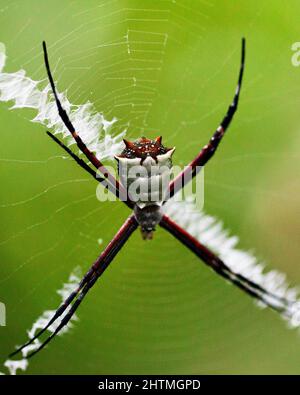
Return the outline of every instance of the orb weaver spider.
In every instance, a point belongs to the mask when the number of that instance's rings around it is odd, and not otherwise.
[[[121,249],[135,230],[140,227],[144,239],[151,239],[155,227],[159,225],[182,243],[218,274],[254,298],[275,310],[282,312],[293,302],[272,293],[240,274],[233,271],[214,253],[163,213],[162,208],[167,199],[158,199],[150,204],[143,205],[133,201],[128,197],[119,172],[119,181],[112,175],[95,155],[84,143],[71,122],[59,99],[49,65],[46,43],[43,42],[44,59],[47,73],[59,114],[64,124],[77,144],[79,149],[96,169],[91,168],[87,163],[76,155],[55,136],[49,132],[46,133],[69,154],[81,167],[101,183],[106,180],[106,186],[122,201],[130,208],[133,212],[124,223],[81,280],[77,287],[57,310],[46,326],[27,342],[10,355],[13,356],[35,341],[60,317],[65,314],[52,334],[34,351],[29,354],[27,358],[31,357],[44,348],[61,330],[69,321],[87,294]],[[241,62],[237,86],[233,101],[228,108],[226,115],[208,143],[181,173],[174,178],[167,186],[167,198],[171,198],[191,180],[197,173],[197,169],[205,165],[214,154],[232,120],[237,109],[244,70],[245,56],[245,39],[242,38]],[[166,165],[169,170],[172,166],[172,155],[175,148],[167,148],[162,145],[162,138],[158,137],[154,140],[143,137],[133,142],[124,140],[125,147],[121,154],[116,156],[119,166],[123,163],[127,165],[136,164],[149,168],[153,164]],[[100,178],[96,172],[101,172],[104,178]]]

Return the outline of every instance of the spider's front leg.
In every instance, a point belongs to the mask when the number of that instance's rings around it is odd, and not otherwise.
[[[245,57],[245,40],[243,37],[242,42],[241,63],[237,86],[233,101],[231,105],[229,106],[226,114],[221,123],[207,145],[205,146],[195,158],[169,185],[169,189],[168,198],[170,198],[187,184],[209,160],[213,156],[228,127],[229,126],[238,106],[239,97],[242,81],[244,69]]]
[[[39,331],[36,335],[10,355],[13,356],[31,344],[45,332],[65,311],[71,305],[70,309],[66,315],[62,318],[60,323],[53,333],[33,352],[26,357],[27,358],[31,357],[45,347],[61,330],[70,320],[73,315],[88,292],[109,265],[138,226],[137,222],[134,215],[131,215],[125,222],[114,237],[83,278],[79,284],[76,290],[72,292],[62,305],[59,307],[54,315],[44,328]]]
[[[215,272],[247,293],[251,296],[264,303],[264,304],[281,313],[288,316],[295,301],[290,300],[270,292],[258,284],[250,280],[244,276],[231,270],[223,261],[210,250],[168,217],[164,215],[159,225],[166,230],[192,251],[195,254],[205,263],[212,268]]]
[[[79,135],[72,123],[67,113],[62,106],[57,94],[53,78],[51,72],[48,57],[46,44],[47,43],[43,42],[43,47],[45,64],[49,80],[53,93],[59,114],[64,124],[71,134],[75,141],[79,149],[93,165],[97,170],[101,172],[108,181],[110,185],[109,189],[115,193],[117,197],[126,202],[127,200],[130,204],[130,199],[128,198],[126,189],[119,182],[108,170],[98,158],[88,148]]]
[[[117,197],[121,199],[130,209],[134,208],[134,205],[132,201],[125,195],[125,199],[123,199],[123,196],[119,194],[124,192],[121,191],[115,186],[110,183],[106,183],[105,179],[100,177],[95,170],[88,165],[85,161],[80,158],[68,147],[62,142],[53,134],[51,132],[47,131],[47,135],[57,144],[69,155],[74,159],[77,164],[87,172],[106,189],[107,189],[111,192]]]

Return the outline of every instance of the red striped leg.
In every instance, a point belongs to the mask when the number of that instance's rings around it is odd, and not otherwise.
[[[65,311],[71,305],[70,309],[66,315],[61,319],[60,323],[54,332],[41,344],[39,348],[30,354],[29,354],[27,358],[31,357],[45,347],[61,330],[68,323],[87,293],[106,269],[131,235],[136,229],[139,226],[133,214],[125,222],[114,237],[94,263],[79,284],[76,290],[72,292],[64,302],[57,310],[52,319],[48,322],[44,328],[39,331],[36,335],[10,355],[13,356],[18,353],[26,347],[31,344],[45,332]]]
[[[119,182],[108,170],[96,156],[90,151],[86,145],[82,140],[79,135],[76,131],[68,115],[62,106],[57,94],[53,78],[51,72],[48,57],[47,50],[45,41],[43,43],[43,47],[45,64],[49,80],[55,99],[58,111],[61,118],[63,122],[73,137],[79,149],[94,166],[97,170],[101,172],[108,181],[117,192],[120,199],[126,201],[127,199],[127,192],[125,188]]]
[[[261,301],[276,311],[283,313],[287,311],[294,302],[274,294],[242,275],[233,271],[214,253],[168,217],[164,215],[159,225],[166,230],[187,247],[203,261],[207,265],[213,269],[218,274],[251,296]]]
[[[221,123],[207,145],[205,146],[195,158],[169,185],[169,189],[168,198],[170,198],[177,192],[181,189],[198,173],[202,166],[204,166],[214,154],[227,129],[228,128],[235,113],[238,107],[239,96],[241,87],[244,69],[245,57],[245,40],[243,37],[242,42],[241,63],[237,86],[233,101],[229,107],[226,114]]]

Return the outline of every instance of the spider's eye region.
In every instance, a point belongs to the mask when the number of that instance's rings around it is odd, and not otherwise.
[[[165,154],[172,149],[166,147],[161,144],[162,138],[158,137],[154,140],[143,137],[139,139],[132,142],[124,139],[125,148],[118,157],[123,158],[131,159],[140,158],[144,161],[147,157],[151,157],[157,161],[157,156]]]

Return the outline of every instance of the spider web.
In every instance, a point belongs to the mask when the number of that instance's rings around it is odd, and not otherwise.
[[[205,210],[223,219],[228,227],[241,236],[243,248],[248,249],[258,245],[258,254],[296,280],[300,275],[292,266],[299,252],[295,248],[282,263],[280,252],[267,238],[260,242],[260,236],[267,231],[278,240],[284,236],[268,229],[274,225],[266,215],[266,227],[256,231],[253,227],[266,207],[263,201],[275,201],[274,207],[295,206],[299,190],[293,188],[296,173],[289,176],[289,190],[280,189],[276,183],[257,182],[259,171],[276,178],[269,169],[279,160],[276,170],[285,174],[299,165],[299,157],[292,144],[285,144],[281,132],[290,126],[289,139],[294,143],[298,122],[292,108],[300,90],[295,83],[295,73],[284,89],[279,82],[294,72],[289,63],[289,52],[281,55],[279,50],[291,44],[283,37],[278,43],[278,49],[269,52],[270,61],[265,63],[264,51],[258,52],[257,67],[253,59],[253,42],[267,17],[264,5],[253,7],[242,22],[237,22],[243,11],[233,5],[221,6],[214,1],[87,1],[86,3],[63,1],[41,6],[36,0],[21,6],[17,1],[1,5],[1,22],[8,60],[4,70],[15,72],[22,68],[31,79],[47,86],[40,42],[46,39],[53,72],[59,92],[64,92],[71,103],[77,105],[92,102],[96,112],[103,114],[105,121],[116,119],[108,135],[119,136],[126,130],[128,138],[162,135],[166,144],[177,146],[177,164],[186,164],[207,141],[231,101],[237,76],[241,35],[249,37],[250,52],[247,56],[246,82],[241,94],[241,107],[222,149],[206,174]],[[40,359],[30,365],[28,373],[186,373],[283,372],[284,361],[291,371],[299,372],[293,363],[299,342],[271,312],[256,310],[248,299],[216,278],[175,242],[159,231],[151,245],[142,245],[137,233],[78,311],[79,320],[70,337],[66,336],[51,345]],[[86,270],[129,213],[118,203],[99,204],[95,197],[95,184],[44,136],[44,127],[29,122],[36,114],[33,110],[20,109],[8,112],[9,104],[0,105],[5,127],[0,159],[5,188],[2,193],[1,216],[4,225],[1,231],[1,301],[6,303],[10,319],[3,331],[3,348],[8,354],[42,312],[59,304],[54,292],[78,264]],[[234,18],[236,28],[232,30],[218,11],[219,7]],[[291,239],[296,232],[297,222],[292,220],[287,229]],[[281,344],[272,359],[266,357],[275,344]],[[266,77],[276,72],[279,78],[266,81]],[[75,359],[84,354],[85,367]],[[272,328],[273,337],[270,341],[266,333]],[[254,366],[258,358],[263,361],[260,367]],[[14,31],[7,26],[12,20],[15,27]],[[163,329],[159,323],[162,319],[167,322]],[[241,347],[249,357],[240,355]],[[272,254],[273,246],[280,255]],[[295,216],[292,209],[288,218]]]

